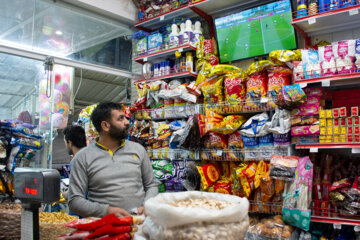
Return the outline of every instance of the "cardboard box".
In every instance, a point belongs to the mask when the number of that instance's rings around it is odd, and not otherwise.
[[[358,116],[359,116],[359,111],[358,107],[351,107],[351,116],[355,116],[353,117]]]
[[[341,128],[340,131],[341,136],[342,135],[346,135],[347,133],[347,127],[343,126],[345,127],[339,127]]]
[[[340,110],[340,117],[347,117],[347,112],[346,107],[341,107]]]
[[[326,135],[326,127],[320,127],[320,135]]]
[[[340,142],[342,143],[346,143],[347,141],[347,135],[340,135]]]
[[[325,110],[326,116],[326,118],[332,118],[332,110]]]
[[[333,129],[333,135],[340,135],[340,127],[338,126],[334,126]]]
[[[324,110],[319,110],[319,118],[324,118],[325,120],[326,116],[326,111]]]
[[[323,118],[319,119],[320,128],[321,127],[326,127],[326,119],[324,118]]]
[[[326,127],[326,134],[329,135],[333,135],[334,134],[333,131],[333,127]]]
[[[352,117],[348,117],[347,120],[347,125],[348,127],[353,126],[353,118]]]
[[[356,116],[358,117],[353,117],[353,125],[356,126],[360,126],[360,117]]]
[[[334,120],[333,118],[333,126],[340,126],[340,119],[339,118],[335,118]]]
[[[347,126],[346,118],[340,118],[340,126]]]
[[[332,109],[332,112],[333,118],[339,118],[340,116],[339,108],[334,108],[336,109]]]
[[[348,126],[347,129],[347,133],[348,135],[352,135],[353,133],[353,127],[352,126]]]
[[[327,120],[326,126],[329,127],[329,126],[333,126],[333,119],[329,118],[325,119]]]
[[[333,142],[336,143],[340,143],[340,136],[338,135],[334,135],[333,138]]]
[[[354,138],[354,142],[355,142],[359,143],[360,141],[360,135],[355,135]]]
[[[327,137],[326,135],[326,143],[332,143],[333,139],[333,136],[328,135]]]
[[[326,136],[322,135],[324,136],[319,136],[319,142],[322,143],[326,143]]]
[[[348,135],[347,140],[348,143],[352,143],[354,140],[354,139],[353,135]]]

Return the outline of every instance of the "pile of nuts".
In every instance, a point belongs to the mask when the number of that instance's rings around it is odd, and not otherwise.
[[[188,207],[192,208],[197,207],[208,209],[213,209],[220,210],[233,205],[233,203],[222,201],[211,199],[190,199],[186,200],[182,200],[177,202],[170,202],[169,204],[176,207]]]
[[[64,234],[66,234],[71,232],[74,231],[70,229],[65,227],[65,223],[72,221],[77,219],[77,217],[68,215],[67,213],[59,212],[51,212],[53,213],[45,212],[41,212],[40,214],[39,212],[40,232],[40,239],[44,240],[48,240],[57,239],[57,236]]]
[[[40,213],[39,214],[39,222],[42,223],[66,223],[77,219],[77,217],[68,215],[67,213],[59,212],[51,212],[53,213],[46,212],[42,212]]]

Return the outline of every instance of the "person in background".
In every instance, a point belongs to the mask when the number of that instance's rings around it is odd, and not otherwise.
[[[69,154],[69,155],[74,156],[79,150],[87,146],[86,141],[86,137],[85,130],[80,126],[68,126],[63,130],[65,146]],[[67,191],[62,193],[63,196],[66,200],[68,197],[68,193]],[[70,164],[70,171],[71,169],[71,162]]]
[[[158,194],[158,186],[156,182],[149,157],[144,147],[137,143],[131,141],[125,140],[129,132],[130,124],[125,115],[122,104],[111,102],[101,103],[93,110],[91,117],[92,122],[95,128],[99,132],[99,137],[96,142],[81,150],[74,156],[70,177],[68,205],[71,211],[83,217],[102,217],[108,214],[114,213],[118,216],[129,216],[129,212],[141,214],[145,214],[143,205],[146,200]],[[86,199],[86,192],[88,195]]]

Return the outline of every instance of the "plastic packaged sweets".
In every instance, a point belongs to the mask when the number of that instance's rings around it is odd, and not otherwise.
[[[355,67],[354,63],[355,57],[355,40],[343,40],[345,41],[341,41],[333,43],[333,50],[335,58],[337,70],[339,74],[347,74],[355,72]]]
[[[335,57],[333,51],[333,45],[329,45],[325,46],[319,47],[318,51],[319,53],[319,58],[321,66],[321,72],[323,76],[329,76],[337,74],[337,70],[335,61]]]
[[[269,175],[271,178],[289,181],[291,181],[294,179],[296,167],[297,167],[299,158],[295,156],[288,156],[274,155],[271,157],[270,166],[270,175]]]
[[[319,77],[321,76],[321,68],[319,58],[318,51],[314,50],[301,50],[302,54],[303,64],[305,79],[307,79]]]

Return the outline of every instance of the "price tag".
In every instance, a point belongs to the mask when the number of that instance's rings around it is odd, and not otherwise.
[[[270,100],[266,97],[262,97],[260,101],[262,103],[266,103]]]
[[[318,152],[318,148],[310,148],[310,153],[317,153]]]
[[[144,60],[142,61],[147,62],[148,60],[148,58],[146,57],[142,59]]]
[[[341,229],[341,224],[339,223],[334,223],[333,225],[334,229]]]
[[[349,14],[350,16],[355,15],[359,13],[359,9],[357,8],[358,9],[353,9],[349,10]]]
[[[161,15],[163,16],[160,16],[160,21],[163,21],[165,19],[165,15]]]
[[[217,156],[222,156],[222,150],[217,150],[216,153]]]
[[[360,148],[352,148],[352,154],[359,154],[360,152]]]
[[[330,80],[323,80],[321,83],[322,87],[330,87]]]
[[[178,49],[179,52],[182,53],[183,52],[183,48]]]
[[[309,26],[310,25],[316,23],[316,18],[310,18],[308,21]]]
[[[301,88],[303,88],[307,87],[307,83],[301,83],[299,84]]]

